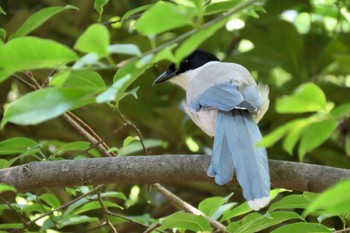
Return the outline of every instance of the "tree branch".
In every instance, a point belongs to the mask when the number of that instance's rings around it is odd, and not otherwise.
[[[206,175],[208,166],[210,161],[210,156],[198,155],[166,155],[162,156],[132,156],[77,160],[68,160],[41,162],[33,162],[23,165],[8,168],[0,170],[0,183],[4,183],[16,187],[19,192],[31,191],[45,188],[86,185],[90,184],[129,183],[147,184],[158,183],[203,182],[213,182],[213,179]],[[272,186],[276,187],[289,189],[297,191],[305,191],[320,192],[342,179],[350,178],[350,170],[317,165],[284,161],[269,160]]]

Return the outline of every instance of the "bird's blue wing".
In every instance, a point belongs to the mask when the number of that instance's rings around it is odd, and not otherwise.
[[[190,107],[192,110],[199,111],[201,107],[208,108],[215,108],[222,111],[230,111],[235,108],[242,109],[247,109],[251,113],[257,113],[260,109],[262,105],[262,101],[257,87],[252,85],[246,87],[240,92],[237,86],[231,83],[224,83],[220,84],[217,84],[209,88],[200,95],[193,101],[190,103]]]
[[[208,108],[215,108],[218,110],[215,127],[215,133],[212,159],[208,171],[208,175],[215,177],[215,182],[220,185],[227,183],[232,179],[234,171],[236,173],[237,179],[242,187],[244,196],[252,208],[257,210],[267,205],[269,201],[270,181],[266,152],[265,148],[257,147],[256,144],[262,137],[258,127],[250,113],[255,113],[260,110],[262,101],[256,86],[247,86],[240,92],[237,86],[227,83],[215,85],[199,95],[197,99],[191,103],[190,107],[194,110],[199,111],[201,107]]]
[[[218,84],[213,86],[200,95],[193,101],[190,104],[190,108],[198,112],[201,107],[208,108],[216,108],[222,111],[230,111],[238,105],[243,102],[244,98],[242,94],[239,91],[237,86],[232,84],[226,83]]]

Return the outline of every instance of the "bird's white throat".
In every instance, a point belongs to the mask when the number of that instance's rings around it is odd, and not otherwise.
[[[219,63],[219,61],[210,61],[212,62],[207,62],[207,63],[195,69],[187,71],[178,75],[174,77],[169,80],[170,82],[175,84],[181,87],[186,90],[189,84],[198,74],[201,70],[209,65],[216,64],[214,63]]]

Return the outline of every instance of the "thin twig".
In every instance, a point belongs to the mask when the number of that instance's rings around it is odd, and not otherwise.
[[[150,233],[155,230],[162,225],[160,223],[156,223],[156,224],[150,227],[143,232],[144,233]]]
[[[101,196],[101,190],[99,190],[98,193],[98,201],[101,206],[101,207],[103,211],[103,215],[107,225],[111,228],[114,233],[118,233],[118,232],[114,225],[111,223],[108,214],[109,216],[109,212],[108,210],[104,204],[102,199]]]
[[[91,135],[97,140],[98,140],[99,144],[100,144],[107,150],[109,150],[110,149],[108,145],[102,139],[90,126],[79,117],[73,113],[71,112],[69,112],[65,113],[71,117],[71,118],[77,122]],[[112,156],[116,156],[115,154]]]
[[[77,155],[83,154],[88,151],[95,147],[104,141],[111,136],[117,133],[125,127],[128,125],[125,123],[123,124],[118,128],[109,134],[104,137],[99,141],[95,144],[92,145],[88,148],[75,154],[74,157],[79,156]]]
[[[28,72],[24,72],[24,73],[33,83],[36,87],[35,89],[39,89],[43,88],[41,86],[34,77],[33,73],[30,71],[26,71]]]
[[[103,185],[99,185],[97,186],[89,192],[81,195],[78,197],[66,203],[61,206],[46,213],[41,215],[38,217],[34,219],[29,222],[26,223],[25,226],[28,226],[40,219],[45,217],[57,211],[64,209],[70,205],[89,195],[95,192],[101,188],[105,186]]]
[[[226,232],[226,227],[222,224],[219,222],[212,219],[201,211],[183,200],[166,189],[159,184],[157,183],[156,182],[153,186],[157,191],[161,193],[168,198],[175,204],[181,208],[187,211],[196,215],[200,215],[207,219],[210,224],[214,227],[218,229],[222,232]]]
[[[349,228],[345,228],[340,230],[335,231],[334,233],[349,233],[350,231],[350,226]]]
[[[63,115],[63,118],[74,128],[85,138],[93,145],[96,145],[96,149],[103,155],[107,157],[113,157],[114,155],[114,154],[109,152],[101,145],[97,139],[90,134],[80,125],[72,118],[71,118],[67,113]]]
[[[144,151],[146,155],[150,155],[149,154],[144,143],[144,140],[140,130],[139,129],[134,123],[125,118],[123,114],[119,111],[118,112],[119,114],[125,123],[129,126],[133,128],[136,132],[140,140],[140,142]]]
[[[12,204],[7,201],[7,200],[2,197],[0,197],[0,198],[10,209],[14,211],[16,215],[18,215],[22,223],[25,225],[27,224],[27,221],[26,221],[24,216],[12,206]]]
[[[14,76],[15,78],[16,79],[20,82],[32,88],[33,89],[37,89],[36,86],[23,79],[23,78],[15,74],[13,74],[13,78]]]

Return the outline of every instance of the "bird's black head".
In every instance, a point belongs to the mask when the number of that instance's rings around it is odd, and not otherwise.
[[[175,63],[171,63],[163,74],[160,75],[154,82],[154,84],[163,82],[175,76],[190,70],[193,70],[211,61],[219,61],[219,60],[216,56],[209,52],[201,50],[195,50],[195,51],[181,61],[178,71],[176,68]]]

